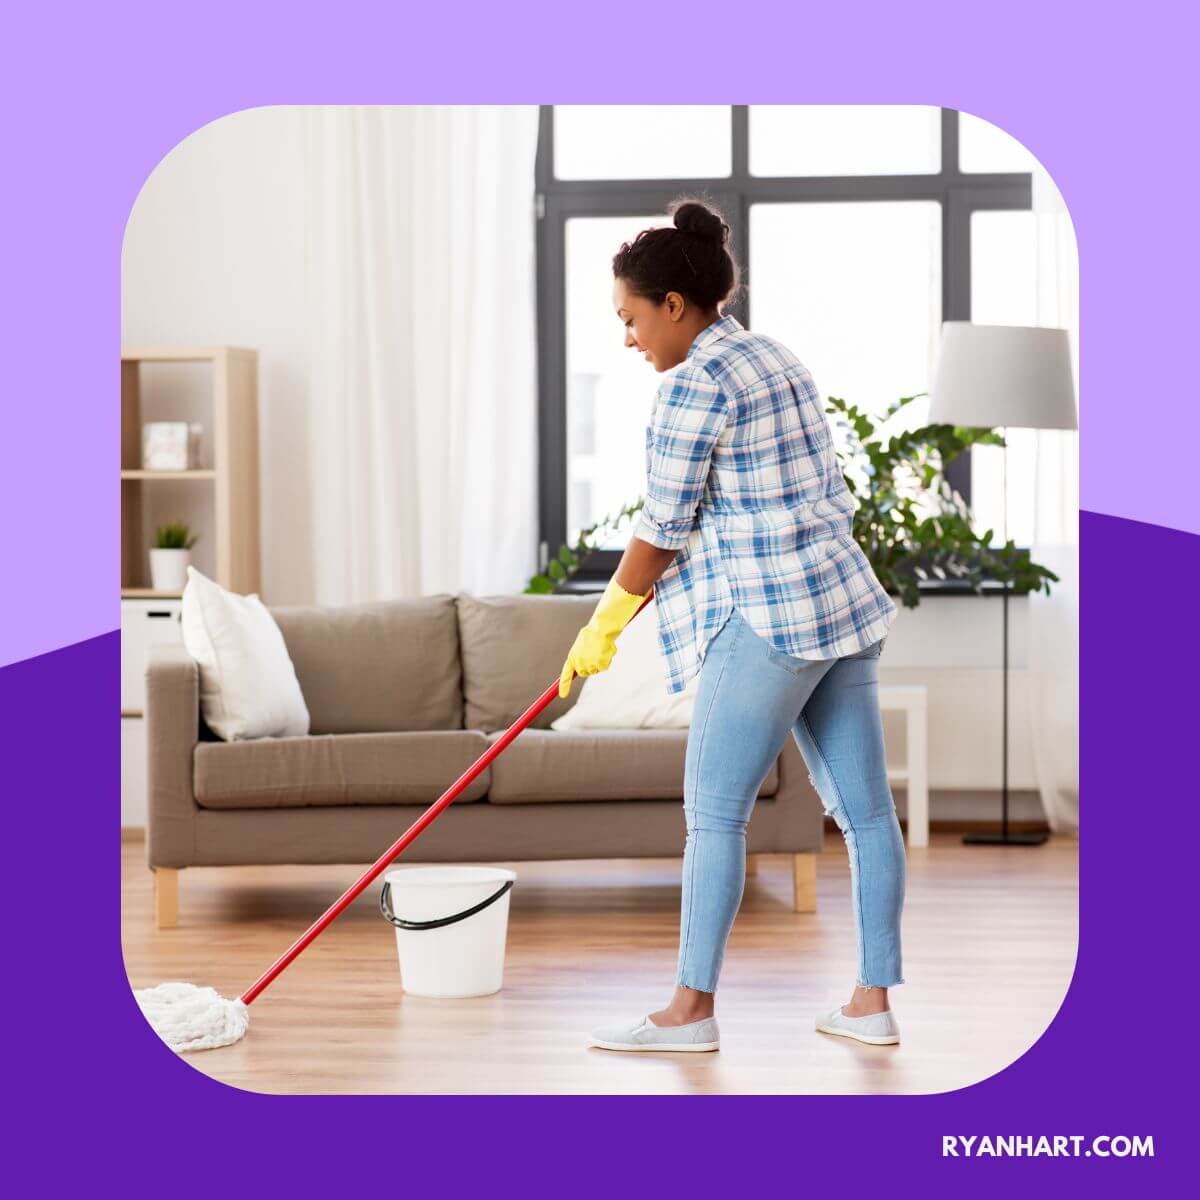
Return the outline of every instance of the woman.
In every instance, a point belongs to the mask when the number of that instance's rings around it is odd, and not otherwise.
[[[653,587],[659,640],[666,659],[668,692],[679,692],[700,672],[686,755],[683,800],[687,831],[683,865],[680,945],[674,993],[666,1006],[634,1022],[592,1031],[590,1044],[613,1050],[713,1050],[720,1046],[714,998],[729,933],[744,892],[745,832],[759,787],[790,734],[795,738],[825,809],[843,832],[850,858],[859,974],[849,1003],[817,1018],[816,1029],[876,1044],[900,1040],[887,989],[902,982],[900,925],[906,874],[904,845],[887,776],[877,689],[879,656],[896,609],[852,535],[853,497],[844,481],[819,395],[807,369],[779,341],[747,330],[721,308],[738,287],[737,267],[727,248],[729,228],[717,213],[695,200],[672,205],[673,227],[646,229],[614,256],[613,304],[630,346],[668,376],[660,386],[647,434],[647,485],[639,522],[614,576],[563,665],[559,695],[567,696],[573,675],[589,676],[610,666],[618,635]]]

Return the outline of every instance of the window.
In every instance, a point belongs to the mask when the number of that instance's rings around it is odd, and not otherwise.
[[[730,106],[678,105],[637,106],[633,105],[561,105],[554,108],[554,174],[558,180],[713,177],[729,175],[731,163]]]
[[[671,223],[665,214],[649,214],[637,217],[577,217],[566,220],[566,266],[567,472],[567,527],[572,542],[583,528],[635,501],[645,485],[644,433],[658,376],[640,356],[624,345],[624,331],[612,307],[611,260],[619,245],[650,225]],[[597,541],[597,545],[622,551],[628,540],[627,527]]]
[[[744,324],[781,338],[808,365],[823,396],[838,395],[875,411],[931,384],[942,320],[1017,321],[1029,245],[1019,221],[1031,212],[1031,157],[1017,141],[981,118],[925,106],[607,106],[542,106],[537,168],[540,433],[540,509],[542,562],[562,544],[638,498],[644,487],[644,429],[660,376],[623,345],[624,332],[611,306],[611,260],[620,244],[647,226],[670,223],[665,210],[682,193],[705,195],[725,212],[746,287],[728,310]],[[947,465],[948,479],[976,509],[978,528],[998,527],[999,475],[982,447]],[[630,533],[624,525],[588,564],[598,576],[610,574]],[[1027,465],[1016,452],[1009,459],[1010,499],[1033,494]],[[1009,532],[1021,545],[1029,523],[1011,508]]]
[[[968,113],[959,113],[959,166],[961,171],[969,173],[1020,172],[1031,172],[1036,162],[1034,156],[1015,138],[999,127],[983,119]]]
[[[1037,325],[1036,218],[1032,212],[975,212],[971,221],[972,289],[972,319],[982,324]],[[1007,444],[1008,500],[1007,531],[1017,545],[1029,545],[1033,538],[1037,431],[1026,428],[1014,428],[1004,431]],[[974,513],[979,530],[994,529],[993,543],[1002,545],[1004,524],[1003,497],[1004,447],[982,446],[973,448]]]
[[[926,106],[898,105],[762,105],[749,108],[749,171],[758,176],[825,176],[936,173],[940,168],[940,110]]]
[[[899,397],[923,390],[932,378],[941,326],[941,207],[935,201],[754,204],[750,211],[750,277],[754,280],[751,299],[756,326],[787,344],[809,369],[823,397],[838,395],[878,414]]]

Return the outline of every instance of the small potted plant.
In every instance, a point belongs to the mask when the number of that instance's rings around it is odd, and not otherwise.
[[[171,593],[182,593],[186,582],[188,566],[190,562],[190,550],[197,540],[198,535],[193,534],[188,525],[181,522],[171,522],[158,527],[155,532],[154,545],[149,551],[151,580],[152,587],[155,591]]]

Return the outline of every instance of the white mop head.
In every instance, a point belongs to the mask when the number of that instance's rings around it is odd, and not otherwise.
[[[167,982],[151,988],[134,991],[134,996],[145,1018],[168,1046],[178,1053],[221,1047],[240,1040],[247,1032],[249,1019],[248,1008],[240,999],[230,1000],[220,996],[212,987],[202,987],[182,982]]]

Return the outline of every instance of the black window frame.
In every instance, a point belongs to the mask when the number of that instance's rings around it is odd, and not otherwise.
[[[978,211],[1019,211],[1032,209],[1032,172],[964,173],[959,168],[959,111],[941,107],[940,169],[937,173],[837,176],[753,176],[749,170],[749,105],[730,105],[732,162],[730,176],[659,179],[562,180],[554,176],[554,105],[540,105],[535,175],[539,476],[539,572],[567,538],[567,409],[565,227],[570,218],[628,216],[663,211],[680,193],[703,192],[724,210],[745,284],[727,311],[750,329],[749,210],[752,203],[934,201],[941,204],[942,320],[971,320],[971,214]],[[573,576],[582,586],[609,578],[619,562],[621,550],[596,550]],[[968,504],[971,499],[971,450],[946,464],[945,475]]]

